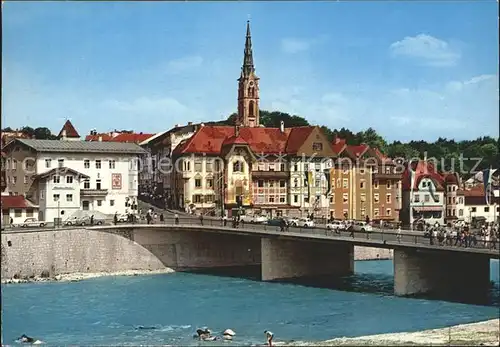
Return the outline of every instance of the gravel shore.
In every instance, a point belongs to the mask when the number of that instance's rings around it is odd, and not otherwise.
[[[52,281],[65,282],[74,282],[94,278],[108,276],[132,276],[147,275],[160,274],[171,273],[175,272],[174,270],[169,268],[158,270],[131,270],[115,272],[82,273],[61,274],[53,277],[44,277],[22,278],[17,278],[2,280],[1,283],[4,284],[24,283],[39,282],[48,282]]]
[[[446,328],[428,330],[416,332],[393,333],[350,338],[338,338],[320,342],[300,342],[276,343],[276,345],[313,346],[472,346],[500,346],[500,318],[476,323],[458,325]]]

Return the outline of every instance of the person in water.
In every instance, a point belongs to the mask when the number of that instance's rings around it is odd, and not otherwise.
[[[43,342],[39,340],[35,340],[35,339],[24,334],[17,340],[22,343],[40,344]]]
[[[202,329],[197,329],[197,332],[196,330],[199,339],[203,341],[213,341],[217,340],[217,337],[215,336],[211,336],[211,332],[208,328],[204,328]]]
[[[272,332],[266,330],[264,333],[266,335],[268,346],[272,347],[272,342],[274,335]]]

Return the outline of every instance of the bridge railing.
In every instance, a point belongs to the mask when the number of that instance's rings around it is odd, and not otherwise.
[[[498,240],[494,238],[484,239],[476,235],[466,240],[462,240],[459,238],[442,238],[425,236],[423,231],[410,231],[404,230],[400,231],[393,229],[385,229],[375,228],[371,231],[331,230],[322,225],[317,225],[314,227],[308,227],[302,226],[281,228],[280,226],[274,225],[256,223],[240,222],[234,226],[232,219],[224,220],[213,218],[203,218],[203,221],[195,217],[191,217],[179,216],[178,224],[172,217],[163,221],[155,220],[150,224],[157,225],[185,225],[217,227],[230,230],[245,229],[264,231],[283,232],[284,234],[292,232],[294,233],[329,236],[333,238],[338,237],[351,237],[355,239],[386,241],[392,243],[417,244],[440,247],[459,247],[463,248],[482,249],[497,251],[500,247]],[[145,223],[141,221],[141,225]]]

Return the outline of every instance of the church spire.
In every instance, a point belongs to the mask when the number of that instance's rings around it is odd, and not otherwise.
[[[255,69],[253,61],[252,43],[251,38],[250,26],[250,22],[248,19],[247,24],[246,40],[245,42],[244,57],[242,69],[242,75],[246,77],[248,77],[250,74],[255,72]]]

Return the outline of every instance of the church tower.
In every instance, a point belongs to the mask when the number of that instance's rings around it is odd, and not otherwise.
[[[238,80],[238,112],[237,125],[247,127],[259,127],[259,79],[255,73],[255,69],[253,61],[253,56],[250,29],[250,22],[247,20],[247,28],[243,64],[240,77]]]

